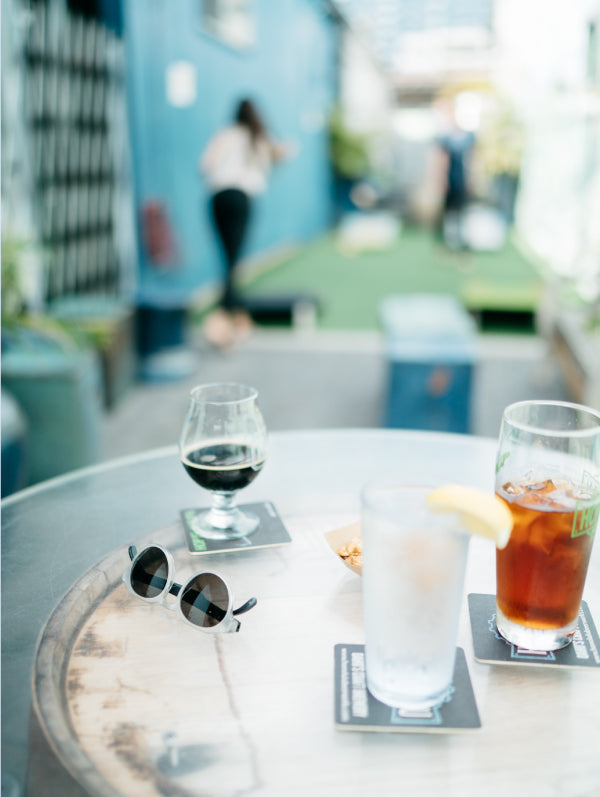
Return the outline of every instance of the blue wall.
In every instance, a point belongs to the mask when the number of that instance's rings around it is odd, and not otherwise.
[[[168,269],[158,269],[148,262],[141,246],[138,302],[158,307],[186,306],[194,290],[218,284],[223,268],[208,214],[206,186],[197,169],[198,159],[212,132],[230,121],[240,96],[253,96],[275,137],[296,142],[301,146],[297,157],[275,168],[267,193],[258,200],[244,256],[256,254],[284,244],[306,241],[326,230],[331,222],[332,191],[327,142],[326,121],[336,90],[337,31],[334,22],[325,15],[325,3],[314,0],[254,0],[257,42],[249,51],[235,51],[201,29],[201,0],[123,0],[124,26],[127,47],[131,137],[137,213],[145,200],[156,199],[165,206],[180,253],[177,263]],[[171,106],[166,99],[165,80],[167,65],[180,60],[191,62],[197,68],[197,99],[185,109]]]

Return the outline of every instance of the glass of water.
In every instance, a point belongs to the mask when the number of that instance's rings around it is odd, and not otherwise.
[[[363,594],[367,686],[372,695],[385,704],[408,710],[422,710],[443,702],[451,693],[460,613],[469,540],[469,534],[462,529],[455,513],[436,513],[427,508],[426,499],[432,488],[376,483],[365,487],[362,494]]]

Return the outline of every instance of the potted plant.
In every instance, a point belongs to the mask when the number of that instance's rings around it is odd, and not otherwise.
[[[332,112],[329,122],[329,143],[330,159],[337,187],[336,192],[340,208],[344,211],[354,208],[350,198],[350,193],[354,185],[368,175],[370,166],[367,137],[351,130],[344,121],[342,110],[337,106]]]
[[[62,323],[43,312],[31,310],[32,304],[26,288],[27,258],[35,255],[35,248],[31,242],[8,235],[2,237],[1,331],[2,353],[2,390],[14,397],[24,416],[27,429],[26,458],[29,484],[96,462],[100,452],[101,383],[98,357],[87,336],[76,328]]]
[[[490,182],[490,190],[493,201],[508,225],[513,223],[524,145],[524,135],[523,128],[510,104],[506,101],[497,98],[493,111],[488,117],[479,134],[477,148],[484,172]]]

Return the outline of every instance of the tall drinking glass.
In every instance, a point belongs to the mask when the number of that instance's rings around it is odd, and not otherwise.
[[[266,454],[266,427],[257,403],[258,395],[254,388],[234,383],[216,383],[195,387],[191,392],[188,410],[183,425],[179,446],[181,461],[188,474],[197,484],[210,492],[212,501],[211,509],[197,515],[192,524],[192,529],[204,538],[223,540],[247,536],[257,529],[259,521],[257,516],[250,512],[241,510],[236,504],[236,493],[252,482],[263,467]]]
[[[589,560],[600,510],[600,412],[573,403],[544,401],[525,401],[508,406],[503,414],[496,465],[496,493],[510,508],[515,524],[507,547],[497,551],[497,628],[508,641],[526,649],[550,651],[569,645],[576,629]]]
[[[458,629],[469,537],[461,528],[456,514],[432,512],[425,503],[431,489],[426,487],[407,487],[390,484],[373,484],[364,488],[362,496],[363,573],[363,600],[366,644],[365,649],[367,685],[372,695],[386,704],[410,710],[424,709],[442,702],[449,694],[453,677]]]

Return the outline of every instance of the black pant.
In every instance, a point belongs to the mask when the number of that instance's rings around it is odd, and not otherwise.
[[[223,308],[230,310],[241,308],[242,304],[236,293],[234,282],[234,273],[248,224],[250,212],[250,196],[238,189],[225,189],[217,193],[212,197],[211,204],[212,214],[216,229],[225,255],[226,273],[224,288],[220,303]]]

